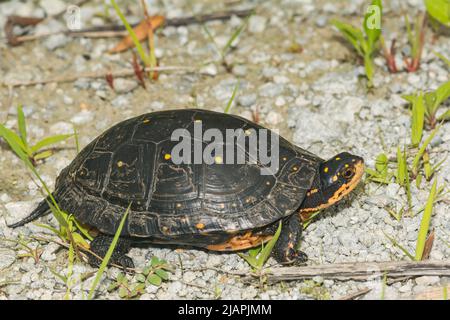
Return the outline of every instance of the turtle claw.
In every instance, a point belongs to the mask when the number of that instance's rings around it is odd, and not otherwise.
[[[280,264],[287,265],[296,265],[294,266],[304,265],[308,260],[308,256],[303,252],[299,250],[290,249],[281,257],[277,257],[277,259]]]
[[[126,255],[122,255],[116,259],[111,263],[119,265],[125,269],[134,269],[135,267],[133,260],[128,256]]]

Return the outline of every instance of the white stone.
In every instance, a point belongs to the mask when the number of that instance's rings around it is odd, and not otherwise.
[[[66,4],[61,0],[41,0],[40,2],[40,6],[45,10],[48,15],[53,15],[57,14],[61,12],[66,9]]]
[[[17,222],[22,219],[29,215],[36,207],[39,201],[19,201],[17,202],[12,202],[5,204],[6,212],[5,220],[8,225]]]
[[[128,79],[122,78],[118,78],[114,80],[114,89],[117,93],[121,94],[128,93],[132,91],[136,88],[137,88],[138,84],[136,81]]]
[[[254,15],[250,17],[249,22],[248,29],[250,33],[260,33],[264,31],[266,27],[267,22],[267,18],[262,16]]]

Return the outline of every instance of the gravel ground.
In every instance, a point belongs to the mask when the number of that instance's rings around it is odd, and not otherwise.
[[[159,1],[148,0],[151,13],[174,17],[256,6],[256,13],[225,58],[231,70],[225,70],[213,45],[200,25],[163,28],[156,36],[156,53],[161,66],[193,66],[196,72],[180,70],[161,74],[159,80],[142,89],[134,78],[115,79],[115,93],[103,79],[80,79],[75,82],[16,87],[12,90],[0,86],[0,121],[11,128],[16,128],[16,106],[22,104],[27,118],[30,140],[35,141],[49,135],[72,132],[72,123],[78,127],[80,145],[84,146],[108,127],[125,118],[151,111],[198,106],[210,110],[223,111],[238,80],[240,85],[232,112],[250,119],[256,110],[261,122],[302,147],[327,158],[341,151],[349,151],[364,157],[368,166],[373,167],[376,156],[383,151],[394,158],[398,143],[409,142],[410,115],[401,95],[435,88],[449,79],[449,69],[431,51],[438,51],[449,57],[450,37],[444,34],[432,42],[429,29],[420,72],[410,74],[404,72],[388,74],[383,58],[376,58],[375,89],[367,93],[363,76],[364,70],[357,62],[354,54],[330,26],[329,19],[337,18],[360,25],[365,1],[322,1],[300,0],[260,1],[195,1],[181,0]],[[384,209],[388,206],[398,209],[407,202],[403,189],[395,183],[384,186],[367,182],[341,204],[324,212],[304,233],[302,248],[308,255],[310,265],[344,262],[385,261],[408,259],[385,236],[383,232],[395,238],[410,252],[414,252],[421,215],[405,216],[398,222]],[[373,288],[363,299],[378,299],[381,295],[381,280],[361,281],[334,281],[317,277],[309,281],[296,281],[267,285],[262,289],[257,282],[244,282],[231,272],[251,270],[237,254],[217,254],[194,250],[149,247],[132,249],[130,255],[141,269],[153,255],[166,260],[175,267],[170,279],[158,287],[149,285],[140,299],[200,299],[211,298],[234,299],[315,299],[338,298],[366,287]],[[35,242],[30,236],[54,237],[50,232],[31,224],[18,229],[10,229],[5,225],[28,214],[41,198],[39,190],[19,160],[2,143],[0,152],[0,299],[63,299],[67,286],[55,273],[67,274],[68,251],[54,244]],[[132,53],[112,54],[105,52],[116,44],[116,39],[69,38],[63,35],[55,35],[12,48],[5,44],[4,34],[0,33],[0,81],[28,81],[101,70],[117,70],[130,65]],[[405,9],[411,16],[424,8],[420,0],[396,1],[385,3],[386,23],[383,31],[388,40],[396,36],[401,50],[406,42],[402,13]],[[450,212],[448,203],[438,202],[431,223],[436,235],[430,259],[444,260],[450,257]],[[62,11],[68,3],[61,0],[0,2],[0,26],[9,14],[41,16]],[[447,284],[449,279],[436,277],[420,277],[389,285],[385,291],[385,299],[406,297]],[[444,124],[432,143],[432,161],[446,159],[437,176],[440,185],[449,182],[450,172],[450,124]],[[44,180],[52,187],[59,171],[69,164],[76,153],[73,142],[68,140],[60,151],[37,167]],[[206,23],[219,48],[223,46],[244,20],[234,17],[227,21]],[[69,290],[71,298],[83,298],[91,285],[93,277],[80,282],[80,277],[95,270],[86,264],[76,263],[73,270],[74,283]],[[108,23],[100,14],[104,11],[102,1],[89,1],[80,8],[83,27]],[[413,212],[418,212],[426,201],[430,188],[429,182],[423,182],[420,189],[412,186]],[[111,267],[99,287],[97,297],[103,299],[120,299],[117,292],[107,293],[106,289],[119,272]],[[4,239],[21,239],[33,248],[39,246],[41,254],[38,264],[33,258],[21,256],[24,247]],[[118,1],[132,23],[142,17],[138,3]],[[39,33],[65,29],[64,19],[48,19],[37,27]],[[55,224],[51,216],[41,220]],[[111,19],[118,23],[111,9]],[[302,47],[302,53],[291,49]],[[17,27],[16,33],[26,31]]]

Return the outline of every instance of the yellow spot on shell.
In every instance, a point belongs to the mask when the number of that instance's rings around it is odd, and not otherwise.
[[[333,182],[337,181],[338,177],[336,176],[337,175],[333,176],[332,180]]]
[[[270,185],[270,182],[268,181],[267,180],[266,185]]]
[[[198,229],[200,229],[200,230],[205,228],[205,225],[202,223],[198,223],[194,226]]]
[[[165,160],[170,160],[171,159],[171,155],[169,154],[165,154],[164,157]]]
[[[118,160],[117,165],[119,168],[123,166],[125,164],[121,161],[119,161]]]
[[[345,164],[345,167],[348,168],[350,166],[347,164]]]
[[[143,123],[145,123],[145,124],[150,122],[150,120],[149,119],[145,119],[144,121],[143,119]]]
[[[325,166],[324,171],[326,174],[329,170],[329,168],[327,167],[326,168]]]
[[[220,156],[216,156],[215,159],[215,163],[218,164],[222,164],[223,162],[223,158]]]
[[[336,158],[334,159],[338,161],[342,159],[340,157],[336,157]]]
[[[298,169],[298,167],[293,167],[293,171],[297,171]]]
[[[178,202],[176,205],[177,208],[180,208],[181,206],[180,202],[179,204]]]

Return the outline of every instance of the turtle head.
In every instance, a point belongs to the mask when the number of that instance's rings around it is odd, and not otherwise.
[[[360,157],[351,154],[346,152],[343,152],[320,164],[315,179],[311,188],[307,193],[301,208],[301,212],[311,212],[326,208],[336,203],[353,190],[359,183],[364,172],[364,160]]]

